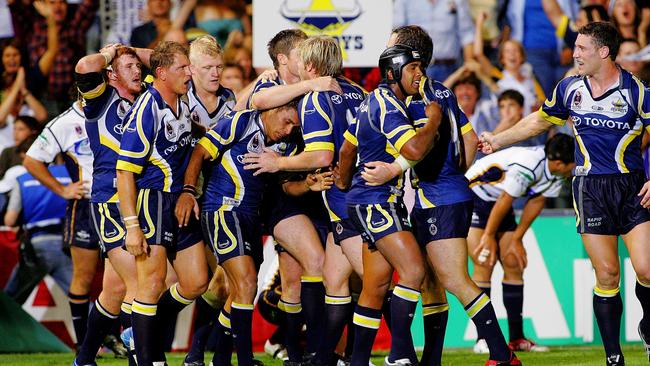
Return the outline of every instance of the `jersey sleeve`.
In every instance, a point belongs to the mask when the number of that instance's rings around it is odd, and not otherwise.
[[[240,112],[230,115],[229,115],[218,121],[216,125],[210,130],[199,140],[198,144],[206,150],[210,155],[210,160],[213,161],[217,159],[219,155],[230,148],[233,144],[237,142],[245,130],[247,118],[243,117],[244,113]]]
[[[96,121],[101,115],[104,109],[106,103],[111,94],[110,91],[112,90],[100,72],[92,72],[90,73],[82,74],[76,73],[75,76],[78,89],[84,100],[84,114],[87,121],[92,122]]]
[[[51,127],[45,127],[31,146],[27,152],[26,155],[41,162],[47,163],[51,163],[59,153],[63,152],[63,148],[50,128]]]
[[[546,190],[541,194],[545,197],[550,198],[557,198],[559,195],[564,181],[563,179],[559,179],[553,183],[550,188]]]
[[[154,139],[157,120],[156,122],[151,105],[155,102],[151,93],[146,93],[137,100],[135,105],[127,114],[124,119],[119,155],[116,167],[119,170],[129,171],[137,174],[141,173],[151,152]]]
[[[546,100],[539,110],[541,117],[545,120],[556,125],[564,125],[569,116],[570,111],[565,104],[566,91],[568,87],[576,77],[572,76],[564,79],[559,82],[554,89],[550,99]]]
[[[347,130],[344,133],[344,139],[351,143],[352,145],[357,146],[358,146],[357,136],[358,120],[359,119],[355,118],[349,123]]]
[[[280,85],[276,80],[270,79],[261,79],[256,83],[247,102],[246,107],[248,109],[252,109],[253,107],[252,101],[255,94],[260,91],[269,88],[279,85]]]
[[[639,79],[633,76],[633,86],[638,92],[638,99],[636,109],[641,120],[645,127],[646,131],[650,132],[650,88],[646,88]]]
[[[404,109],[395,99],[390,96],[386,96],[383,98],[376,98],[379,104],[380,122],[380,129],[390,143],[395,149],[396,151],[400,152],[403,146],[412,138],[416,135],[414,128],[411,123],[407,113]]]
[[[522,165],[516,163],[509,166],[502,184],[506,193],[513,197],[523,197],[528,193],[528,189],[535,183],[536,179],[533,171]]]
[[[300,112],[300,117],[302,124],[303,138],[305,145],[304,152],[315,151],[334,151],[333,123],[332,118],[333,114],[327,93],[311,92],[304,96],[301,101],[299,106]]]

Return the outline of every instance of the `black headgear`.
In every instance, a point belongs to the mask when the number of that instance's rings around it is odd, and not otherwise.
[[[403,67],[415,61],[422,61],[422,58],[419,52],[411,47],[400,44],[397,44],[388,48],[381,53],[379,60],[379,67],[382,79],[387,81],[389,83],[399,82],[401,79],[401,75]],[[388,70],[391,70],[392,74],[392,79],[388,79]]]

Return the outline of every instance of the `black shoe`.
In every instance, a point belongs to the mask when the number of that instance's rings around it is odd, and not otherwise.
[[[183,366],[205,366],[205,365],[204,361],[200,360],[189,362],[185,360],[184,361],[182,365]]]
[[[253,366],[264,366],[264,364],[261,360],[255,359],[253,359],[252,362]]]
[[[103,345],[104,346],[113,352],[116,358],[122,358],[126,359],[128,356],[128,351],[122,342],[118,338],[113,335],[107,335],[104,340]]]
[[[303,364],[302,362],[298,362],[294,361],[284,360],[283,362],[283,366],[302,366]]]
[[[608,356],[606,359],[606,366],[624,366],[625,364],[624,358],[622,354],[615,354]]]

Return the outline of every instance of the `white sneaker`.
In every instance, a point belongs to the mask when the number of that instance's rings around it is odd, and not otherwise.
[[[487,343],[484,339],[478,339],[474,346],[473,347],[473,352],[477,354],[487,354],[490,352]]]
[[[265,353],[266,353],[273,358],[279,359],[283,360],[287,358],[286,348],[283,345],[279,344],[273,344],[267,339],[265,343],[264,348]]]
[[[390,362],[388,356],[386,356],[384,360],[384,366],[412,366],[412,363],[410,359],[406,358],[395,360],[394,362]]]
[[[639,324],[638,328],[638,332],[641,339],[643,343],[648,360],[650,363],[650,341],[646,339],[646,338],[641,329],[641,324]]]

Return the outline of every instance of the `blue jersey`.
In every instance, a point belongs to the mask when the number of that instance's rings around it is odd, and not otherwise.
[[[130,101],[120,97],[116,89],[109,85],[105,80],[101,79],[102,83],[95,86],[90,85],[83,89],[79,83],[81,93],[84,99],[84,109],[86,131],[92,152],[93,164],[93,178],[91,194],[91,202],[99,203],[118,202],[116,183],[116,161],[118,157],[122,132],[122,120],[132,106]],[[84,76],[78,75],[78,79]]]
[[[618,174],[644,170],[640,147],[643,134],[650,124],[650,98],[641,81],[625,70],[619,69],[620,75],[618,85],[613,86],[600,97],[593,98],[587,77],[573,76],[563,79],[555,88],[551,98],[547,100],[540,109],[541,117],[554,124],[563,125],[569,117],[573,124],[576,142],[575,163],[576,161],[575,175],[580,176],[595,174]]]
[[[344,133],[348,130],[350,123],[356,117],[359,107],[367,95],[364,89],[343,77],[338,77],[337,80],[343,91],[342,95],[332,92],[308,92],[301,101],[299,107],[303,138],[305,143],[304,152],[325,150],[334,152],[333,166],[338,162],[338,153],[344,141]],[[341,192],[337,187],[333,186],[332,188],[323,192],[324,202],[328,210],[331,221],[339,221],[347,218],[347,209],[345,199],[345,193]]]
[[[193,82],[190,82],[190,87],[187,94],[188,98],[188,103],[190,107],[190,117],[192,122],[201,126],[207,130],[212,128],[222,118],[229,112],[233,110],[236,104],[235,95],[231,90],[220,85],[218,90],[214,93],[218,96],[216,108],[212,111],[208,111],[203,103],[198,96]]]
[[[286,84],[278,77],[274,79],[262,79],[258,80],[254,86],[246,105],[246,108],[253,108],[252,103],[252,99],[254,94],[262,90],[276,86]]]
[[[153,86],[149,86],[146,92],[137,99],[133,107],[124,119],[123,135],[116,167],[121,170],[129,171],[137,174],[136,183],[138,189],[145,188],[167,192],[180,192],[182,188],[184,175],[192,150],[191,124],[188,104],[180,98],[177,98],[177,116],[172,110]]]
[[[284,143],[272,145],[267,143],[259,112],[254,110],[244,110],[228,114],[222,119],[198,142],[210,155],[213,162],[211,167],[209,177],[205,185],[203,211],[234,210],[257,215],[264,191],[265,181],[262,176],[253,176],[254,170],[244,170],[243,156],[248,153],[261,153],[265,147],[270,147],[284,155],[289,146]]]
[[[373,161],[380,161],[391,163],[398,157],[401,149],[416,133],[404,103],[398,99],[386,84],[380,84],[378,88],[371,92],[361,105],[357,117],[357,123],[352,125],[345,135],[352,143],[357,142],[357,166],[362,167],[367,163]],[[403,195],[403,174],[380,186],[368,186],[357,168],[352,182],[352,186],[346,197],[347,205],[364,204],[377,204],[389,202],[400,202]]]
[[[425,114],[425,106],[431,102],[437,102],[442,108],[442,119],[438,132],[439,137],[431,150],[411,171],[412,184],[416,191],[415,208],[429,208],[471,200],[472,196],[464,172],[464,149],[462,135],[472,131],[472,126],[465,115],[458,106],[455,95],[447,88],[439,82],[423,77],[420,83],[420,94],[406,99],[406,104],[416,129],[422,127],[428,120]]]
[[[44,186],[29,173],[25,173],[17,178],[17,181],[22,204],[22,214],[25,228],[37,230],[34,228],[61,224],[65,215],[66,209],[66,200],[54,193]],[[67,170],[63,165],[50,165],[48,169],[52,175],[62,184],[70,184],[71,180],[68,175]]]

